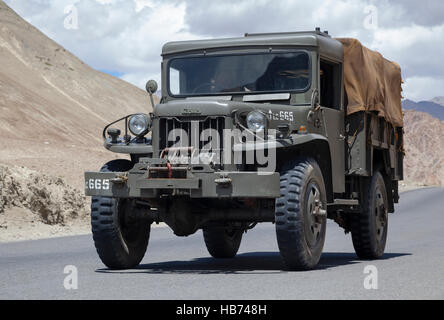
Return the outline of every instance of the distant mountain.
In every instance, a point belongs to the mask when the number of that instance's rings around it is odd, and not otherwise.
[[[441,105],[444,106],[444,96],[438,96],[440,97],[436,97],[431,100],[431,102],[433,102]]]
[[[426,113],[410,110],[405,112],[404,119],[404,145],[405,149],[404,168],[404,180],[408,183],[427,185],[444,185],[444,139],[441,138],[444,131],[444,122],[437,119]]]
[[[402,106],[404,110],[414,110],[427,113],[438,119],[443,120],[444,120],[444,106],[432,101],[425,101],[415,102],[411,100],[407,99],[402,101]],[[438,101],[439,97],[438,97],[433,100]],[[444,100],[443,96],[441,98]]]

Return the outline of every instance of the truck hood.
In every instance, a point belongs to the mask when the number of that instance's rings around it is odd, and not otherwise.
[[[267,109],[271,106],[277,106],[275,105],[249,103],[236,101],[214,100],[209,99],[207,100],[180,100],[170,101],[166,103],[156,105],[154,109],[154,115],[162,117],[175,116],[225,116],[229,115],[236,110],[242,110]]]

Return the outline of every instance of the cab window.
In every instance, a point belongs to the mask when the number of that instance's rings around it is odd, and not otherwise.
[[[340,109],[341,99],[341,66],[339,63],[335,63],[321,59],[320,66],[320,102],[321,106],[337,109]]]

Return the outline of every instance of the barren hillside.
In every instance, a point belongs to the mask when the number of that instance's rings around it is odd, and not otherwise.
[[[151,111],[148,93],[126,82],[93,69],[25,21],[0,0],[0,189],[0,241],[19,240],[90,231],[88,212],[89,200],[83,195],[83,174],[85,170],[97,170],[104,163],[119,156],[104,150],[101,135],[103,127],[108,123],[130,113]]]
[[[77,188],[81,188],[83,171],[87,169],[97,169],[105,161],[116,156],[102,149],[101,131],[106,123],[131,113],[151,110],[148,96],[146,92],[126,82],[93,69],[25,21],[0,0],[0,149],[0,163],[15,164],[65,178]]]
[[[444,122],[437,119],[426,113],[412,110],[405,112],[404,119],[405,143],[405,150],[406,154],[404,163],[405,177],[405,182],[413,184],[424,185],[444,185]]]

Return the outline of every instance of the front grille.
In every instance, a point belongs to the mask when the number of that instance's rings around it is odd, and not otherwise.
[[[225,117],[200,117],[198,118],[180,118],[160,119],[159,126],[159,152],[161,153],[165,148],[178,147],[190,147],[192,146],[201,150],[205,147],[206,150],[210,149],[211,153],[215,153],[217,161],[214,163],[221,163],[223,146],[223,132],[225,125]],[[209,131],[206,129],[214,129],[211,134],[215,136],[217,131],[218,141],[212,141],[212,138],[208,137]],[[206,130],[207,130],[205,134],[201,134]]]

